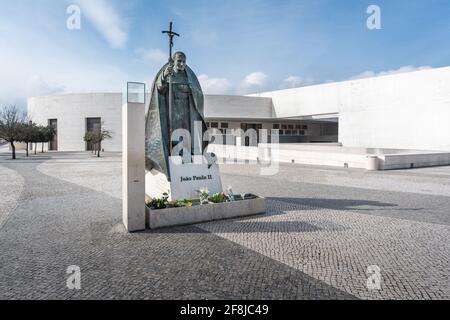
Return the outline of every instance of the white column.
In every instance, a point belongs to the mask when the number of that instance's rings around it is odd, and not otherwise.
[[[146,230],[145,207],[145,104],[141,103],[126,103],[123,105],[122,130],[123,130],[122,177],[123,222],[126,228],[130,232]]]

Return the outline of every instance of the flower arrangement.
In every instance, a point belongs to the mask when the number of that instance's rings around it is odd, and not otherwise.
[[[231,186],[227,186],[227,191],[225,195],[227,197],[228,201],[232,202],[233,201],[235,200],[234,197],[233,191]]]
[[[199,205],[215,204],[236,201],[251,199],[257,198],[255,195],[249,194],[245,194],[237,195],[233,194],[232,187],[228,185],[226,193],[222,192],[210,195],[208,188],[204,187],[197,191],[199,196],[199,199],[183,200],[175,200],[169,201],[169,192],[163,194],[162,197],[158,198],[149,199],[145,204],[151,209],[163,209],[170,208],[191,207],[198,204]]]
[[[208,202],[209,196],[209,192],[208,188],[205,187],[199,190],[198,191],[200,202],[201,205],[206,204],[208,204],[209,200]]]
[[[224,193],[222,191],[221,193],[217,193],[210,197],[208,199],[210,203],[220,203],[227,202],[227,199]]]

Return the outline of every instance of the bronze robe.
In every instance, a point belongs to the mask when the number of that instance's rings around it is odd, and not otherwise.
[[[164,81],[163,77],[163,73],[168,65],[166,63],[158,73],[152,86],[151,98],[146,117],[146,168],[148,171],[155,169],[166,175],[170,182],[169,162],[168,164],[170,153],[169,120],[169,93],[168,82]],[[194,121],[202,121],[202,133],[206,132],[207,128],[204,118],[204,96],[199,82],[193,71],[186,65],[185,73],[173,75],[173,87],[172,91],[173,95],[172,106],[172,131],[179,129],[187,129],[193,136]],[[202,146],[204,151],[209,143],[203,142]]]

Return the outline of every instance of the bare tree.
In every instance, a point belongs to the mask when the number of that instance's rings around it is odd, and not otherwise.
[[[12,151],[12,159],[15,160],[16,158],[16,148],[15,143],[21,141],[21,136],[22,134],[21,127],[24,121],[24,115],[19,113],[18,107],[14,106],[5,106],[0,111],[0,139],[4,140],[10,144]]]

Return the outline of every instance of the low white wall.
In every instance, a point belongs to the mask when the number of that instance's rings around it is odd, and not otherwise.
[[[357,168],[366,168],[367,160],[366,154],[360,154],[344,153],[337,150],[332,151],[331,149],[327,151],[323,150],[284,148],[282,143],[276,152],[272,150],[272,154],[276,155],[273,159],[275,162],[330,166]],[[232,163],[234,159],[251,161],[256,163],[258,160],[267,161],[270,154],[269,149],[274,147],[265,147],[262,143],[258,147],[231,146],[213,145],[208,146],[208,152],[213,152],[227,163]]]
[[[444,165],[450,165],[450,153],[438,152],[424,152],[413,150],[353,148],[343,147],[331,144],[319,145],[308,145],[282,144],[275,146],[268,144],[259,144],[259,147],[230,146],[212,145],[208,146],[208,152],[213,152],[226,163],[232,163],[234,159],[251,161],[256,163],[258,160],[269,161],[270,149],[274,156],[273,161],[284,163],[294,163],[298,164],[330,166],[366,169],[368,165],[369,156],[375,155],[379,160],[380,170],[398,169],[416,167],[424,167]],[[272,150],[277,147],[277,152]],[[384,154],[388,152],[393,152],[390,154]]]
[[[385,155],[379,156],[380,160],[381,169],[385,170],[407,168],[413,168],[424,167],[437,166],[450,165],[450,153],[426,153],[424,154],[397,154]]]

